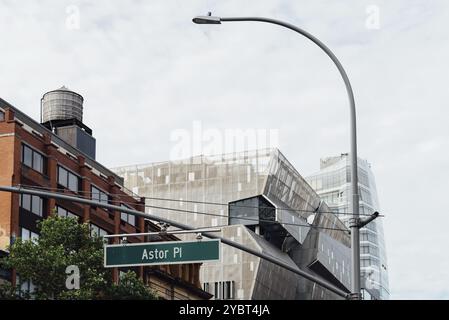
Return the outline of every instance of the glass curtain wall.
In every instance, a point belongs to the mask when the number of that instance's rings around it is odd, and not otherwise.
[[[378,218],[360,230],[361,248],[361,265],[362,285],[364,292],[366,298],[383,299],[389,299],[389,291],[387,261],[382,219]],[[319,172],[306,178],[309,183],[332,210],[333,211],[340,214],[339,218],[348,226],[351,217],[349,204],[350,194],[350,183],[351,179],[349,157],[345,154],[340,156],[322,159]],[[380,209],[375,181],[370,164],[365,160],[359,158],[358,163],[359,191],[360,199],[360,214],[371,214]]]

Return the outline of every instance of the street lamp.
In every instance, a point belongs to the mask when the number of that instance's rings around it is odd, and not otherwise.
[[[269,23],[279,25],[297,32],[310,40],[320,47],[332,60],[335,64],[343,79],[349,100],[350,114],[350,140],[351,150],[350,155],[351,189],[352,195],[351,199],[352,217],[349,225],[351,232],[352,272],[352,288],[351,299],[361,299],[360,278],[360,249],[359,230],[362,223],[359,217],[359,199],[358,188],[357,155],[356,118],[355,102],[352,88],[348,77],[343,67],[337,58],[329,48],[318,39],[306,31],[291,24],[281,21],[269,18],[257,17],[220,17],[212,16],[210,11],[207,16],[198,16],[192,19],[193,22],[199,24],[220,24],[223,22],[231,22],[252,21]]]

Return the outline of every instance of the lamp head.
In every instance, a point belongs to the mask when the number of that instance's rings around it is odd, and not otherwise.
[[[211,12],[209,12],[207,16],[197,16],[192,19],[193,22],[197,24],[221,24],[221,21],[220,17],[211,16]]]

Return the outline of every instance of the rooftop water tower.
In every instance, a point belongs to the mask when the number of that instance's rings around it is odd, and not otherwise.
[[[82,122],[83,112],[83,102],[84,100],[82,96],[74,92],[64,86],[59,89],[55,90],[45,93],[41,101],[41,114],[42,118],[40,122],[45,123],[53,121],[63,120],[76,119]]]
[[[83,123],[83,106],[84,98],[79,94],[63,86],[56,90],[50,91],[44,94],[41,100],[41,123],[68,143],[81,151],[91,158],[95,160],[95,148],[96,142],[92,135],[92,130]]]

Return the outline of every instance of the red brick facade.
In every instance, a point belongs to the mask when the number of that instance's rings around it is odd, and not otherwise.
[[[0,118],[0,185],[6,186],[27,185],[59,191],[69,195],[80,195],[90,198],[92,185],[109,195],[109,203],[117,205],[125,204],[131,208],[144,212],[144,200],[133,197],[121,185],[118,177],[108,170],[98,170],[103,168],[99,163],[96,169],[86,162],[86,157],[80,152],[73,154],[54,141],[59,141],[55,135],[43,127],[37,132],[22,119],[15,114],[15,109],[11,106],[5,105],[0,102],[0,112],[4,113],[4,119]],[[201,290],[199,275],[200,264],[185,264],[154,267],[141,267],[134,269],[141,277],[163,297],[167,299],[175,298],[190,299],[209,299],[210,295]],[[80,221],[92,223],[110,234],[158,231],[159,227],[145,220],[141,217],[135,217],[135,225],[122,221],[120,211],[110,211],[97,207],[52,199],[44,200],[42,217],[34,217],[39,219],[47,217],[52,214],[55,206],[59,206],[71,212],[80,217]],[[12,236],[20,237],[23,225],[23,213],[19,206],[19,195],[4,192],[0,192],[0,250],[5,250]],[[23,143],[45,157],[44,173],[37,171],[24,164],[22,160],[22,147]],[[75,174],[79,179],[79,192],[73,192],[58,183],[58,165]],[[128,242],[135,242],[144,241],[143,237],[128,238]],[[173,236],[164,236],[163,241],[179,240]],[[114,270],[114,279],[118,280],[118,271]]]

